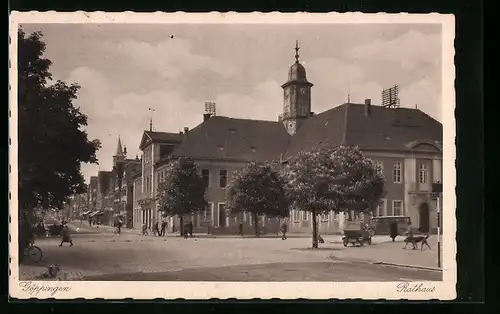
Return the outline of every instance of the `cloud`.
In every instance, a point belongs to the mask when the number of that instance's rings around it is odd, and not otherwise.
[[[409,107],[416,107],[421,110],[422,110],[435,119],[441,122],[442,118],[441,108],[442,110],[440,95],[431,81],[426,79],[423,79],[405,88],[400,91],[400,99],[411,100],[414,102],[412,103],[408,103]]]
[[[283,94],[281,86],[275,81],[269,79],[258,85],[248,94],[245,95],[233,93],[229,93],[218,96],[215,100],[217,108],[217,114],[237,118],[241,118],[267,120],[277,120],[278,114],[282,112],[283,104]]]
[[[102,47],[107,50],[127,57],[130,62],[127,66],[136,68],[145,71],[155,72],[164,78],[174,79],[190,73],[202,71],[209,71],[225,77],[230,77],[236,73],[236,69],[227,66],[212,58],[194,53],[192,51],[192,44],[186,39],[176,38],[153,44],[134,40],[127,40],[116,42],[105,42]]]
[[[411,30],[391,40],[386,40],[378,39],[369,44],[359,46],[353,49],[351,56],[354,60],[361,60],[364,62],[384,62],[399,63],[402,69],[407,70],[411,70],[423,64],[429,64],[440,65],[440,54],[441,48],[440,43],[441,39],[440,35],[436,34],[429,35],[413,30]]]

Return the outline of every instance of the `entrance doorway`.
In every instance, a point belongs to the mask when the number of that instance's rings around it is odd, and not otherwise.
[[[225,227],[226,225],[226,217],[225,204],[221,203],[218,206],[219,226],[221,227]]]
[[[430,218],[429,207],[428,203],[421,203],[419,207],[419,228],[420,232],[429,232],[430,228]]]

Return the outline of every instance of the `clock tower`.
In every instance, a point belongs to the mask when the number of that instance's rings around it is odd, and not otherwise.
[[[296,40],[295,55],[295,62],[290,68],[287,82],[282,85],[284,92],[284,103],[282,121],[289,134],[293,136],[300,127],[311,114],[311,88],[313,84],[307,81],[305,68],[299,63],[299,56],[298,52],[300,48]]]

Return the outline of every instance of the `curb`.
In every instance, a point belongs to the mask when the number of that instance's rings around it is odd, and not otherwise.
[[[417,265],[401,264],[385,262],[372,262],[372,264],[379,265],[383,265],[392,266],[409,268],[426,270],[431,271],[437,271],[442,272],[443,270],[444,269],[433,267],[421,266]]]

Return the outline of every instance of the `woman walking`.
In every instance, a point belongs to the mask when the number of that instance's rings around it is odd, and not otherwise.
[[[62,243],[69,242],[71,247],[72,245],[73,247],[73,242],[71,237],[69,227],[67,226],[67,222],[63,222],[63,226],[61,232],[61,236],[62,236],[60,245],[58,246],[62,246],[64,244]]]

